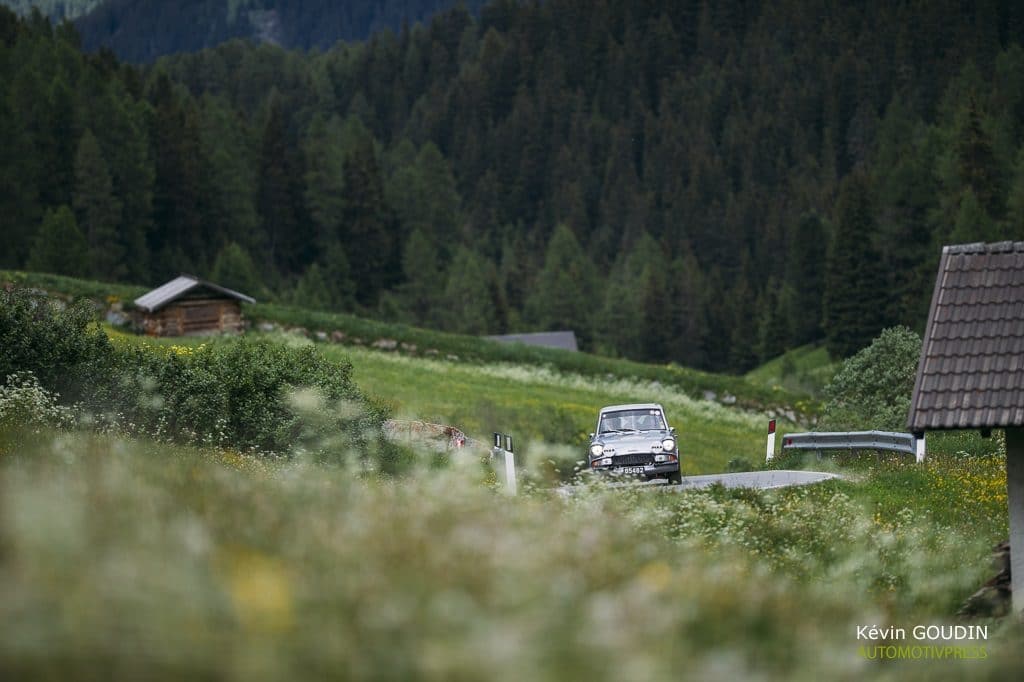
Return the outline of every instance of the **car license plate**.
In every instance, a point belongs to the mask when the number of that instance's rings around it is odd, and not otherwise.
[[[635,466],[633,467],[623,467],[618,469],[617,471],[624,474],[643,474],[646,468],[642,466]]]

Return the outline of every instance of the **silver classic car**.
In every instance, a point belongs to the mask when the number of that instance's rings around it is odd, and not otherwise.
[[[650,403],[608,406],[601,409],[595,433],[590,434],[588,461],[590,470],[629,476],[639,476],[647,479],[666,478],[673,483],[681,482],[678,445],[674,428],[668,426],[662,405]]]

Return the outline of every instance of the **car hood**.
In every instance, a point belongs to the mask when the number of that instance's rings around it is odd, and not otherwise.
[[[594,439],[592,443],[600,443],[604,445],[606,452],[610,449],[614,449],[614,454],[626,454],[651,452],[654,445],[660,450],[662,440],[673,435],[665,429],[659,431],[652,431],[602,434]]]

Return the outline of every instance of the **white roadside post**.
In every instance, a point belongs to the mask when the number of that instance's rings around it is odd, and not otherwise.
[[[494,447],[492,451],[492,456],[498,455],[499,453],[503,455],[505,480],[506,484],[506,493],[512,496],[517,495],[517,486],[512,437],[508,434],[503,434],[494,432]]]
[[[766,463],[771,462],[774,456],[775,449],[776,429],[776,419],[770,419],[768,425],[768,432],[766,452]]]
[[[925,461],[926,451],[926,445],[925,434],[922,432],[917,432],[913,434],[915,439],[915,455],[917,463],[922,463]]]

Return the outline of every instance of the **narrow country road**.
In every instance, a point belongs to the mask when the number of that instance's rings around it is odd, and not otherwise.
[[[740,488],[769,489],[812,484],[842,477],[836,474],[822,472],[783,470],[762,471],[686,476],[679,485],[671,485],[664,481],[656,480],[645,483],[631,482],[614,483],[608,487],[615,488],[631,488],[654,491],[675,493],[709,487],[716,484],[720,484],[727,488]],[[572,495],[572,486],[562,486],[559,490],[560,494]]]

